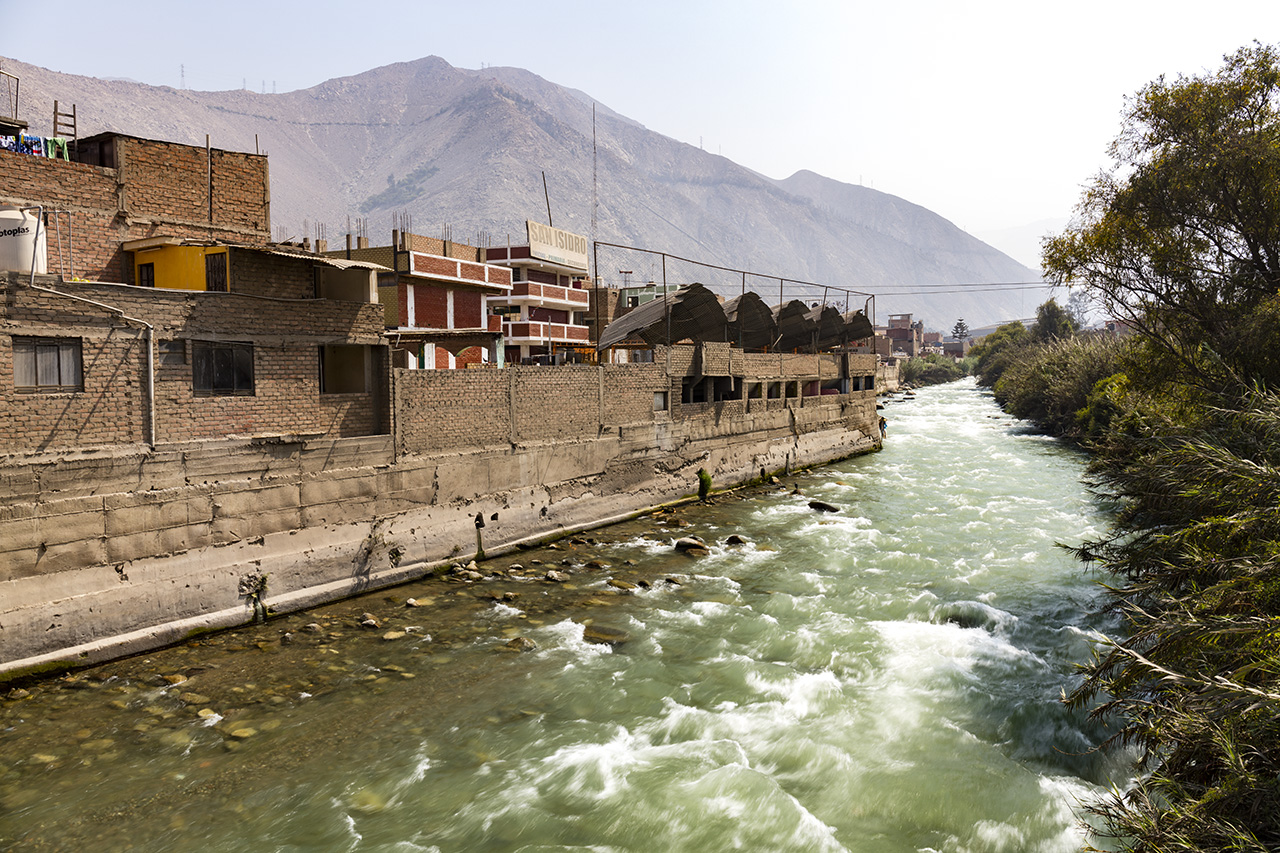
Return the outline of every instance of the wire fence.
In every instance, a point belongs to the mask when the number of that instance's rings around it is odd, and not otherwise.
[[[723,299],[731,299],[750,291],[774,307],[797,299],[809,308],[832,306],[843,314],[861,310],[875,323],[875,296],[869,292],[721,266],[680,257],[663,252],[596,241],[593,245],[593,267],[597,286],[620,290],[623,302],[629,295],[636,299],[663,295],[695,282],[701,284]]]

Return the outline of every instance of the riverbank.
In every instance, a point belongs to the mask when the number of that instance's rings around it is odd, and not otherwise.
[[[132,849],[135,853],[179,849],[506,850],[569,847],[693,851],[744,849],[791,851],[981,849],[982,845],[1072,853],[1084,845],[1077,805],[1125,781],[1095,748],[1107,733],[1057,702],[1096,635],[1098,590],[1057,546],[1106,523],[1079,481],[1080,457],[1028,432],[969,385],[921,389],[912,402],[885,403],[893,425],[883,451],[785,477],[779,487],[750,488],[477,564],[481,580],[439,577],[221,633],[40,683],[0,705],[0,838],[32,850]],[[709,544],[705,555],[676,550],[674,541],[692,534]]]
[[[0,459],[0,473],[15,499],[0,511],[0,678],[52,672],[155,648],[194,634],[250,622],[264,608],[288,612],[417,578],[449,562],[583,529],[696,494],[700,469],[721,487],[875,450],[880,446],[871,355],[747,355],[724,344],[674,348],[665,363],[625,366],[573,366],[460,371],[394,371],[395,435],[323,440],[294,436],[49,453]]]

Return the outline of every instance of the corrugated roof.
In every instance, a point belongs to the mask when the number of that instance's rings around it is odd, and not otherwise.
[[[746,350],[761,350],[769,348],[777,338],[777,332],[771,309],[757,293],[749,291],[724,303],[723,308],[728,326],[728,341]]]
[[[674,292],[646,303],[610,323],[601,334],[596,350],[602,350],[618,344],[633,334],[639,335],[649,346],[668,345],[687,338],[697,341],[724,341],[726,330],[725,314],[716,296],[700,283],[693,283]]]
[[[863,311],[859,310],[843,314],[846,327],[847,341],[863,340],[874,336],[874,327]]]
[[[339,269],[349,269],[353,268],[384,272],[391,272],[390,268],[376,263],[329,257],[311,253],[287,251],[267,246],[260,247],[248,245],[234,247],[258,252],[275,256],[299,260],[308,260],[321,264]]]
[[[846,325],[838,310],[830,304],[812,308],[805,317],[816,326],[816,344],[818,350],[824,350],[841,345],[845,342]]]
[[[773,348],[779,351],[791,351],[811,348],[813,344],[813,335],[817,328],[817,322],[808,318],[809,308],[800,300],[792,300],[782,305],[776,306],[771,310],[777,327],[777,340]]]

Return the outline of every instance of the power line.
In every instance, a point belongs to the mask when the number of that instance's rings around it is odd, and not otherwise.
[[[936,289],[956,286],[952,285],[932,285],[922,286],[931,289],[922,289],[902,291],[878,292],[876,296],[927,296],[943,294],[975,293],[986,292],[1014,292],[1043,289],[1053,287],[1051,283],[1025,283],[1021,284],[966,285],[956,289]]]

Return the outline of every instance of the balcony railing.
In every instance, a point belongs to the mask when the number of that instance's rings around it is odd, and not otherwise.
[[[587,343],[589,339],[589,327],[569,324],[516,321],[504,323],[503,330],[508,342],[528,340],[533,341],[568,342]]]
[[[560,303],[585,308],[589,306],[590,297],[588,291],[560,286],[533,282],[514,282],[510,292],[495,300],[500,304],[508,300],[515,301],[542,303]]]

